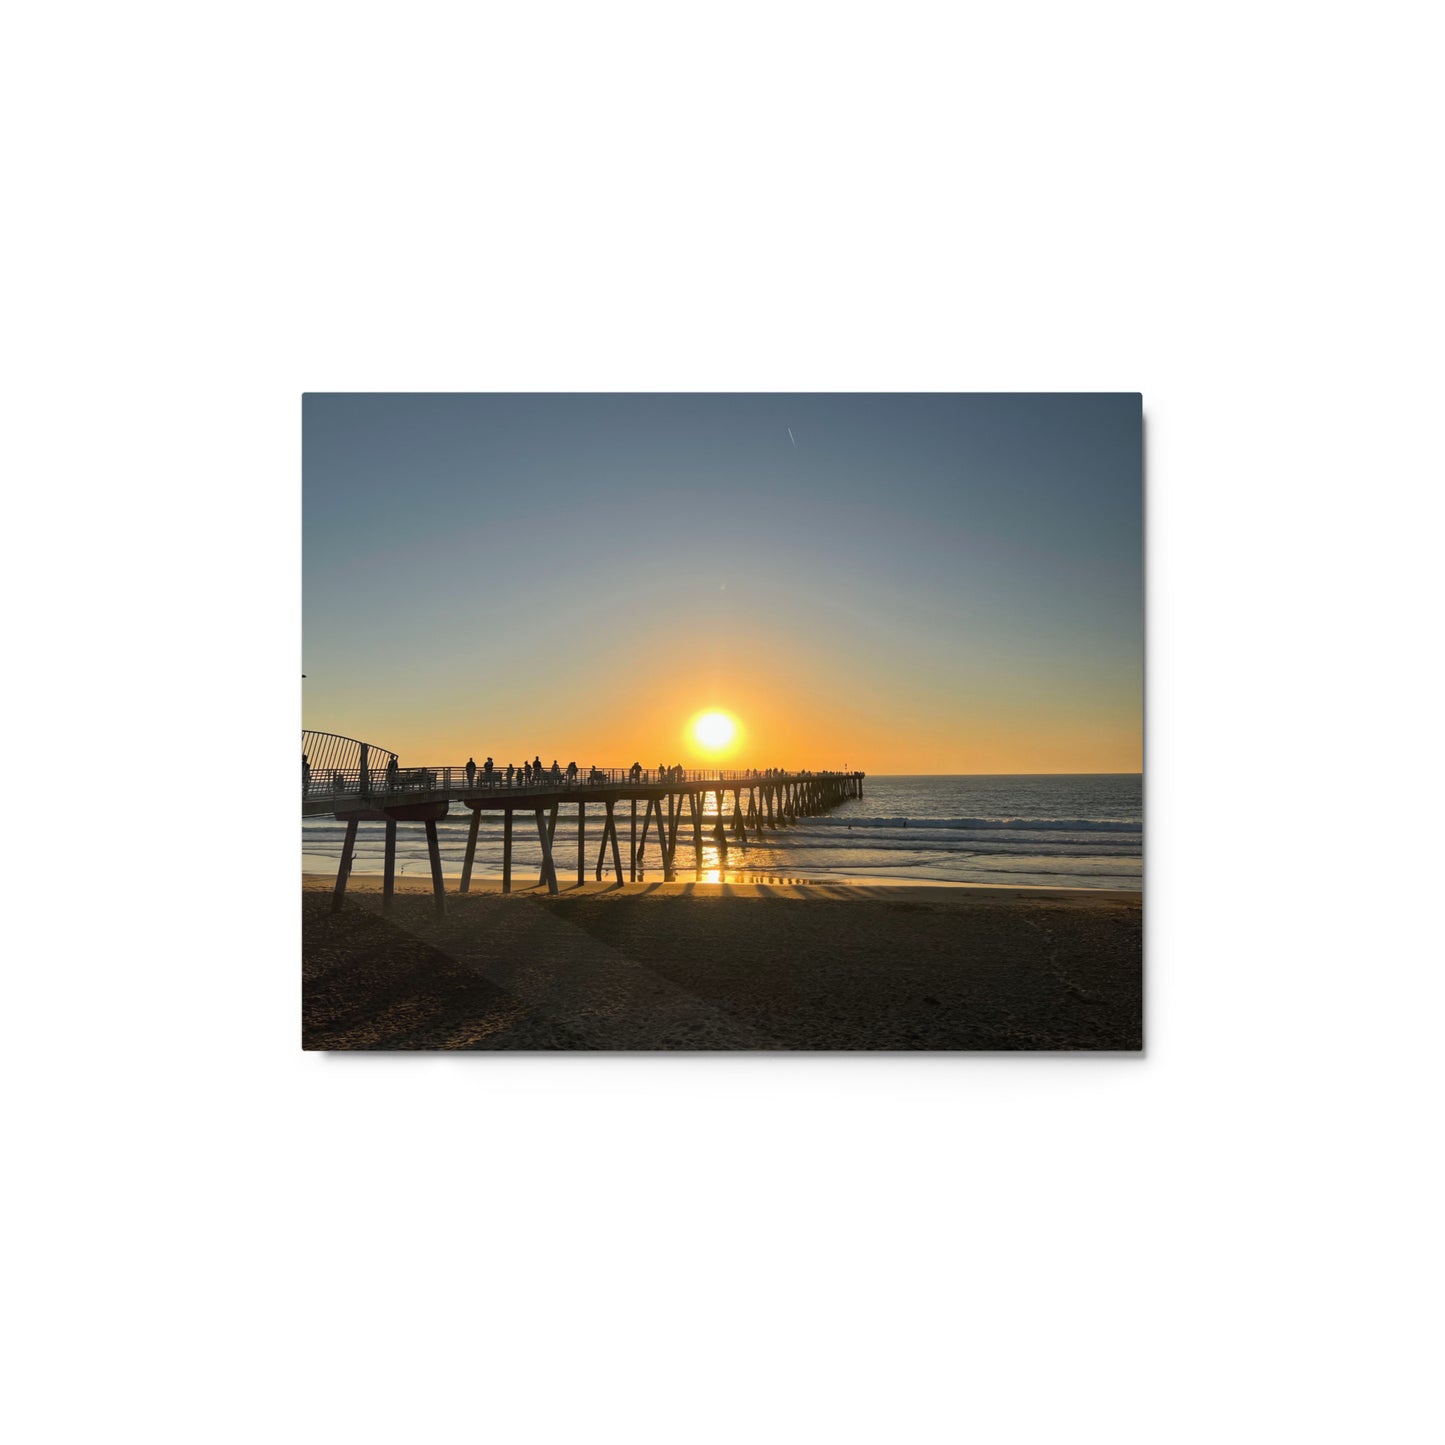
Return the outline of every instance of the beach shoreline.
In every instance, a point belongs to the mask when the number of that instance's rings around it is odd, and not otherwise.
[[[1003,885],[923,879],[809,878],[760,875],[722,881],[682,879],[667,883],[658,878],[620,885],[606,875],[600,882],[590,878],[578,886],[574,876],[559,873],[559,894],[551,895],[528,874],[525,881],[513,878],[511,895],[502,895],[502,875],[473,874],[468,895],[458,893],[459,874],[443,874],[447,898],[476,895],[565,897],[615,893],[636,895],[657,890],[673,893],[725,894],[732,896],[753,896],[789,888],[811,891],[821,889],[844,890],[839,896],[865,896],[874,889],[885,890],[890,897],[916,890],[924,894],[955,892],[1003,897],[1071,895],[1117,902],[1141,902],[1143,889],[1112,889],[1059,885]],[[433,895],[430,876],[407,874],[394,879],[394,893]],[[384,881],[381,874],[351,872],[346,892],[381,893]],[[303,891],[334,891],[336,873],[302,871]]]

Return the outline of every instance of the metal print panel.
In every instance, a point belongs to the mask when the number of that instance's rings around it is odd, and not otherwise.
[[[304,399],[303,1044],[307,1049],[654,1050],[1134,1050],[1142,1047],[1142,432],[1139,394],[310,394]]]

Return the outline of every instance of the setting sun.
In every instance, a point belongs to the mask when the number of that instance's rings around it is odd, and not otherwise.
[[[735,721],[726,714],[718,711],[711,711],[702,714],[693,721],[692,730],[695,741],[703,748],[709,751],[722,751],[733,741],[737,731]]]

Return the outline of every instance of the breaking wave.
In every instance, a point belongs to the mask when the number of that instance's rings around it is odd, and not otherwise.
[[[806,827],[849,827],[941,829],[976,831],[1001,830],[1130,833],[1139,834],[1142,830],[1141,822],[1091,819],[1025,818],[999,818],[861,817],[844,815],[815,817],[802,820]]]

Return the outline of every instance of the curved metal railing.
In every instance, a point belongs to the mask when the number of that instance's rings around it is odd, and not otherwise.
[[[347,794],[366,796],[379,789],[376,785],[395,771],[396,754],[382,747],[339,735],[303,729],[302,769],[303,803],[307,798],[340,796]]]

